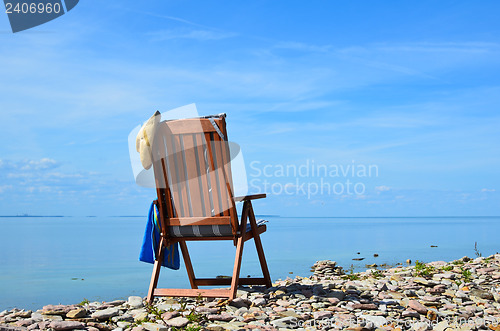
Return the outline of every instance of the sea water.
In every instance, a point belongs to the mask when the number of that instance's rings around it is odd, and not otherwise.
[[[137,261],[143,237],[146,219],[141,217],[0,217],[0,310],[14,308],[38,309],[47,304],[74,304],[86,299],[93,301],[108,301],[126,298],[131,295],[146,296],[153,265]],[[498,234],[500,230],[500,217],[444,217],[406,218],[402,217],[386,218],[308,218],[268,217],[268,231],[261,236],[272,279],[310,275],[310,267],[318,260],[331,259],[346,269],[365,270],[367,264],[390,264],[403,263],[408,259],[428,262],[436,260],[450,261],[465,256],[474,257],[479,253],[486,257],[499,251]],[[200,277],[231,275],[235,251],[232,242],[194,242],[188,244],[196,275]],[[181,258],[181,269],[176,271],[163,268],[160,277],[159,287],[190,287]],[[253,241],[248,241],[245,246],[241,276],[260,276],[260,269]],[[363,258],[360,262],[352,259]]]

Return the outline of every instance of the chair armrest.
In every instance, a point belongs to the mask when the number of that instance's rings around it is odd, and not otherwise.
[[[234,197],[234,201],[236,202],[240,202],[242,201],[258,199],[265,198],[266,196],[266,194],[256,194],[252,195],[249,195],[237,197]]]

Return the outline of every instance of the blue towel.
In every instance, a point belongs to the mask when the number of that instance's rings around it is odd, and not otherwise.
[[[156,257],[161,236],[161,224],[159,212],[155,202],[153,202],[150,208],[142,245],[139,260],[148,263],[154,263]],[[164,258],[162,266],[177,270],[180,268],[180,261],[178,243],[176,243],[164,248]]]

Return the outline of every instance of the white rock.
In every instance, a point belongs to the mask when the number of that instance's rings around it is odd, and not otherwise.
[[[261,298],[256,298],[252,300],[253,307],[254,306],[262,306],[266,304],[266,300],[267,299],[259,297]]]
[[[372,324],[377,327],[387,324],[387,320],[385,317],[381,316],[364,315],[360,315],[360,318],[364,319],[368,322],[374,323]]]
[[[127,304],[132,308],[139,308],[143,307],[143,302],[142,297],[136,296],[130,296],[128,299]]]
[[[168,327],[167,327],[163,325],[154,323],[149,323],[149,322],[147,323],[142,323],[141,326],[147,330],[150,331],[168,331]]]
[[[419,331],[424,331],[429,330],[429,325],[427,323],[423,322],[417,322],[413,324],[410,330]]]
[[[117,321],[117,326],[120,328],[124,329],[132,323],[129,322],[119,321],[118,323]]]
[[[277,328],[286,328],[290,325],[297,322],[297,319],[294,317],[289,316],[291,317],[286,317],[274,320],[270,322],[271,324],[272,325]]]

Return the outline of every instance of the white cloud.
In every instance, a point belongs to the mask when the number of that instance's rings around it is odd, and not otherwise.
[[[12,188],[12,185],[4,185],[0,186],[0,193],[3,193]]]
[[[490,189],[484,188],[480,190],[482,191],[480,192],[494,192],[497,190],[493,189]]]
[[[382,186],[377,186],[376,185],[375,190],[379,192],[383,192],[390,191],[391,189],[391,188],[387,186],[381,185]]]
[[[25,163],[21,168],[21,170],[28,170],[26,171],[33,170],[39,170],[50,169],[58,166],[58,162],[52,159],[48,158],[43,158],[39,160],[30,160],[25,162]]]

